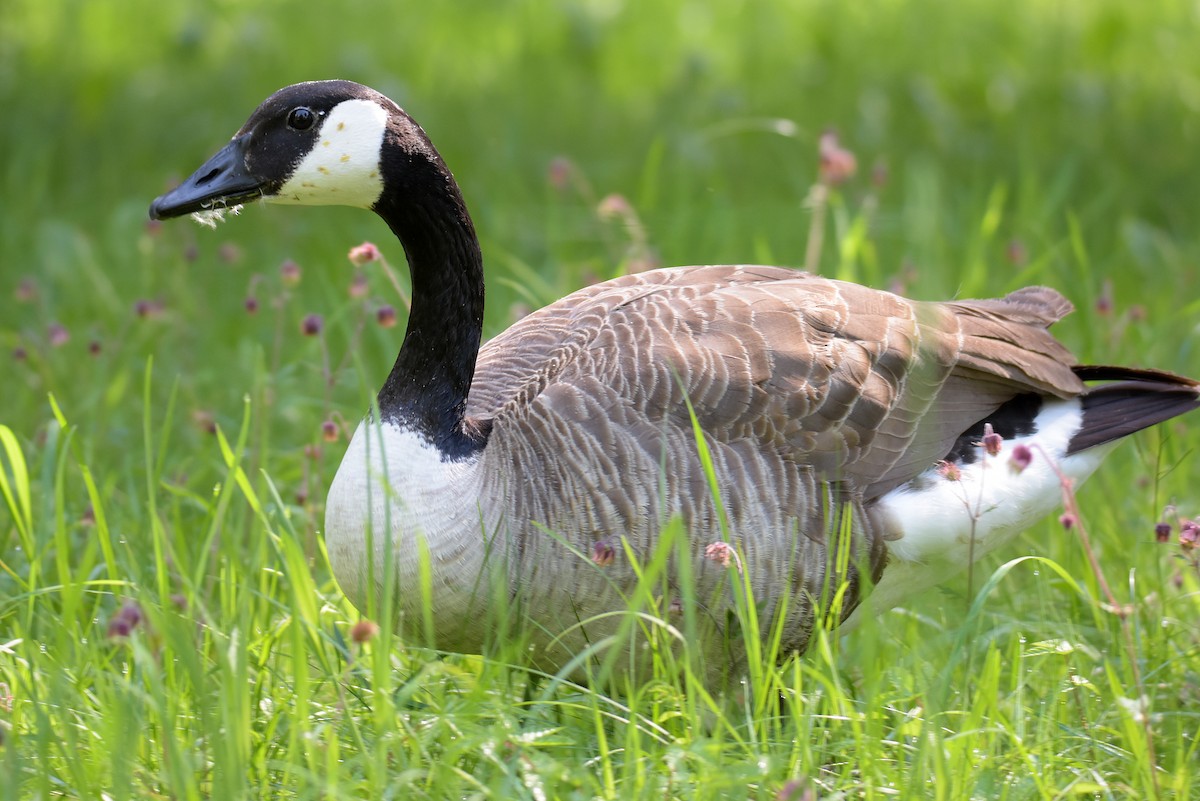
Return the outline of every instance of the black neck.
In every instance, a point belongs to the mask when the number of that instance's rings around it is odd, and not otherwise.
[[[377,397],[382,418],[418,432],[438,447],[447,458],[462,458],[481,449],[486,441],[486,432],[476,425],[466,425],[465,408],[481,339],[484,302],[482,259],[474,228],[458,187],[432,146],[412,150],[400,147],[387,147],[382,164],[386,189],[374,207],[402,243],[409,263],[412,285],[412,304],[406,334],[394,365]]]

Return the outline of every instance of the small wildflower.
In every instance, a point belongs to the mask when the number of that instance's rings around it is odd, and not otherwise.
[[[327,419],[323,421],[321,428],[322,432],[322,438],[327,442],[336,442],[339,438],[339,430],[337,424],[331,419]]]
[[[397,313],[394,307],[388,305],[384,305],[377,309],[376,314],[377,323],[384,328],[391,328],[395,326],[397,322]]]
[[[244,300],[244,307],[247,313],[254,314],[259,310],[259,301],[255,296],[251,295]]]
[[[305,336],[315,336],[321,333],[323,326],[323,318],[318,314],[313,313],[306,316],[302,321],[301,330]]]
[[[89,342],[88,349],[89,354],[93,356],[98,356],[102,350],[102,344],[97,340],[94,339]]]
[[[309,497],[308,491],[302,488],[296,491],[295,499],[296,505],[302,507],[307,504]]]
[[[143,618],[140,607],[136,601],[127,600],[110,620],[107,629],[107,634],[110,639],[123,639],[129,637],[141,622]]]
[[[1190,519],[1186,519],[1180,522],[1180,530],[1179,541],[1182,548],[1186,551],[1191,551],[1200,546],[1200,524]]]
[[[675,616],[683,615],[683,606],[681,600],[677,597],[672,597],[669,602],[667,608],[668,615]]]
[[[351,640],[357,644],[361,645],[368,642],[378,635],[380,629],[379,625],[369,619],[363,618],[358,621],[352,628],[350,634]]]
[[[234,242],[225,242],[220,245],[218,249],[218,255],[221,260],[227,264],[234,264],[241,260],[242,256],[242,251]]]
[[[708,545],[705,550],[705,557],[710,560],[724,567],[728,567],[732,562],[734,555],[734,548],[726,542],[722,541],[717,541]]]
[[[169,599],[173,606],[181,610],[185,610],[188,605],[188,599],[186,595],[182,593],[175,593],[170,595]]]
[[[889,176],[889,170],[886,162],[881,160],[875,162],[872,168],[871,175],[871,182],[875,189],[880,190],[886,186]]]
[[[857,169],[856,158],[852,152],[840,146],[836,133],[828,131],[821,135],[818,143],[819,159],[819,173],[820,181],[827,186],[836,186],[846,182],[854,175]]]
[[[197,409],[192,411],[191,415],[192,423],[206,433],[211,434],[215,434],[217,430],[216,422],[212,412],[205,410]]]
[[[348,253],[349,260],[356,266],[362,266],[369,263],[381,260],[382,256],[379,250],[373,243],[364,241],[362,244],[352,247]]]
[[[1031,463],[1033,459],[1033,454],[1029,447],[1023,444],[1017,444],[1013,449],[1009,461],[1009,465],[1012,470],[1017,473],[1023,472]]]
[[[997,456],[1001,450],[1003,441],[1003,437],[999,434],[995,432],[991,423],[985,423],[984,430],[984,434],[980,444],[988,455],[993,456]]]
[[[942,460],[937,465],[937,473],[947,480],[955,482],[961,480],[961,471],[958,465],[953,462]]]
[[[47,334],[49,343],[53,347],[57,348],[67,344],[70,339],[70,335],[67,329],[62,325],[58,323],[52,323],[48,328]]]
[[[365,273],[360,269],[356,269],[348,291],[351,298],[363,298],[368,294],[369,288],[367,277]]]
[[[134,311],[137,317],[144,319],[156,317],[160,315],[164,308],[164,304],[160,301],[145,299],[140,299],[134,303]]]
[[[1165,543],[1169,542],[1172,531],[1172,528],[1170,524],[1165,522],[1158,522],[1155,527],[1155,538],[1157,543]]]
[[[776,801],[816,801],[816,797],[815,790],[805,780],[791,780],[781,787],[776,796]]]
[[[603,539],[593,543],[592,556],[592,561],[597,565],[601,567],[606,567],[612,565],[616,557],[616,552],[614,546],[607,540]]]
[[[1105,279],[1102,285],[1101,291],[1095,302],[1094,307],[1096,312],[1101,315],[1107,315],[1111,313],[1113,309],[1113,290],[1111,280]]]
[[[37,285],[31,277],[26,277],[21,279],[14,291],[14,296],[17,301],[23,303],[27,303],[33,301],[37,296]]]
[[[321,455],[321,450],[319,446],[310,444],[304,447],[304,456],[311,461],[317,461]]]
[[[529,315],[533,311],[527,304],[520,302],[514,302],[509,309],[509,318],[511,322],[515,322]]]
[[[547,180],[551,187],[557,191],[563,192],[569,187],[573,166],[569,159],[562,157],[557,157],[551,160],[547,170]]]
[[[1065,512],[1059,516],[1059,523],[1065,530],[1069,531],[1073,529],[1077,521],[1076,516],[1069,512]]]
[[[1145,306],[1138,304],[1134,304],[1128,307],[1128,316],[1130,321],[1135,323],[1144,322],[1147,318],[1147,312]]]
[[[619,194],[610,194],[603,198],[598,205],[596,212],[599,217],[605,220],[626,216],[632,212],[632,207],[624,196]]]
[[[18,362],[23,362],[27,360],[28,356],[27,350],[21,346],[13,347],[12,354],[13,359]]]
[[[195,262],[199,255],[199,250],[196,244],[188,244],[183,251],[183,257],[186,262]]]
[[[96,522],[95,512],[93,506],[89,504],[83,512],[80,518],[80,524],[89,527],[94,526]]]
[[[1007,244],[1005,250],[1005,256],[1008,262],[1015,266],[1022,266],[1028,261],[1028,256],[1026,248],[1023,242],[1018,239],[1011,239]]]
[[[280,278],[285,286],[295,286],[301,281],[301,268],[295,261],[288,259],[281,264],[279,269],[280,273]]]

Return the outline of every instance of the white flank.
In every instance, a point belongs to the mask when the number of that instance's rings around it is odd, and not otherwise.
[[[1077,486],[1091,474],[1116,443],[1095,447],[1066,457],[1065,453],[1071,437],[1080,429],[1083,417],[1079,400],[1048,401],[1035,419],[1036,434],[1005,440],[999,453],[993,457],[979,450],[977,459],[970,465],[961,465],[958,480],[951,480],[935,467],[881,498],[878,508],[888,516],[889,528],[901,538],[888,543],[890,559],[880,582],[865,604],[851,617],[851,625],[864,616],[876,614],[962,570],[975,560],[1007,543],[1026,528],[1062,506],[1063,491],[1060,474]],[[1033,459],[1022,472],[1013,468],[1012,452],[1020,444],[1030,449]]]
[[[300,162],[291,176],[275,195],[266,198],[269,202],[308,205],[344,205],[370,209],[378,199],[384,186],[379,162],[389,112],[373,101],[354,99],[341,102],[332,109],[323,121],[314,147]]]
[[[365,613],[371,588],[380,599],[389,551],[391,555],[397,610],[420,608],[421,559],[427,559],[431,570],[434,619],[447,621],[446,630],[457,630],[471,614],[473,593],[484,568],[485,532],[495,531],[495,523],[481,518],[478,494],[480,460],[443,461],[437,449],[417,433],[386,423],[361,422],[356,431],[331,486],[326,508],[325,537],[331,565],[342,589],[356,607]]]

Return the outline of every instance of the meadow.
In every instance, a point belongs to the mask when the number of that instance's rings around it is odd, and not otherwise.
[[[518,636],[481,655],[440,654],[365,623],[331,578],[320,535],[324,497],[349,435],[393,360],[405,323],[405,256],[379,220],[357,210],[250,207],[212,231],[184,221],[151,226],[148,202],[215,152],[269,92],[299,80],[344,76],[396,98],[425,128],[462,184],[483,245],[488,282],[486,334],[586,283],[654,264],[763,262],[802,267],[927,299],[992,296],[1035,282],[1061,289],[1078,309],[1054,329],[1085,363],[1144,365],[1200,377],[1200,5],[1182,0],[750,2],[483,0],[425,4],[60,0],[5,0],[0,11],[0,565],[0,799],[594,799],[1200,799],[1200,557],[1187,522],[1200,514],[1200,414],[1137,435],[1077,495],[1074,525],[1050,518],[971,571],[844,635],[824,632],[807,655],[755,663],[744,681],[711,695],[685,671],[617,692],[540,675],[525,664]],[[819,135],[832,128],[857,159],[857,174],[815,203]],[[347,253],[368,240],[386,261],[354,266]]]

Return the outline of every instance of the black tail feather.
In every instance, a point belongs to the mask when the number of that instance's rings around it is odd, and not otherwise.
[[[1116,382],[1089,388],[1082,397],[1083,421],[1080,431],[1070,441],[1067,451],[1068,455],[1118,439],[1200,407],[1200,382],[1162,371],[1106,366],[1077,366],[1072,369],[1081,379],[1089,381],[1106,380]]]

